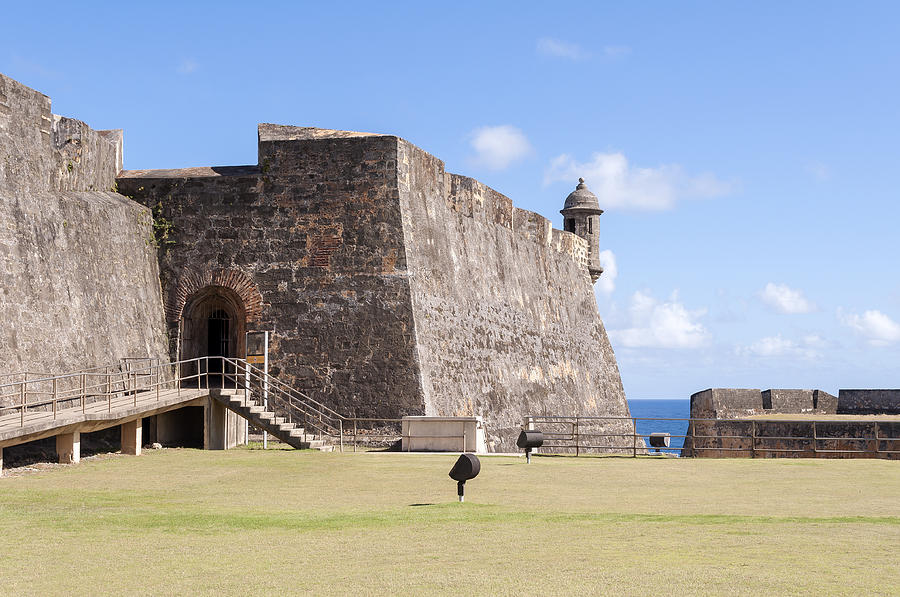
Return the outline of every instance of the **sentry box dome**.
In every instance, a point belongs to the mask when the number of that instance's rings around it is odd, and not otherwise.
[[[527,463],[530,463],[531,452],[533,448],[542,447],[544,439],[542,431],[532,430],[522,430],[517,440],[517,446],[520,448],[525,449]]]
[[[458,492],[459,502],[464,502],[464,486],[466,481],[476,477],[480,471],[480,461],[476,455],[468,453],[464,453],[459,458],[449,472],[449,476],[458,483]]]

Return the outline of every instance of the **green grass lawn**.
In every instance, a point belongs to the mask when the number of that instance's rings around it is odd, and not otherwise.
[[[756,460],[536,457],[529,466],[519,457],[483,457],[481,475],[467,484],[466,504],[457,504],[455,483],[446,476],[456,456],[385,453],[331,454],[285,450],[235,450],[223,452],[172,449],[146,452],[140,457],[112,456],[40,473],[0,479],[0,594],[355,594],[568,595],[577,594],[777,594],[900,595],[900,462],[864,460]]]

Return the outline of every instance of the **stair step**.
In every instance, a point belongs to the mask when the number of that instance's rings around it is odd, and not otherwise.
[[[222,396],[221,401],[225,403],[233,410],[257,426],[267,430],[273,435],[297,449],[312,449],[324,452],[330,452],[334,450],[334,445],[326,440],[320,439],[314,434],[308,433],[304,427],[299,427],[297,423],[288,422],[288,417],[278,416],[244,394]]]

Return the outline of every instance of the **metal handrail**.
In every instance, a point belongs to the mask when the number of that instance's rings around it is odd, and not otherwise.
[[[364,432],[360,427],[383,422],[387,428],[402,419],[348,417],[250,364],[246,360],[207,356],[168,362],[148,357],[127,357],[119,360],[119,364],[87,368],[55,375],[43,374],[32,378],[32,373],[8,374],[5,378],[21,374],[21,379],[0,384],[0,400],[13,403],[0,403],[0,416],[12,411],[19,413],[19,427],[25,427],[27,411],[51,412],[55,420],[59,411],[70,408],[72,402],[80,401],[82,413],[87,405],[105,401],[111,413],[114,400],[126,396],[132,397],[136,406],[139,394],[156,391],[158,401],[162,389],[175,389],[180,394],[183,388],[209,389],[211,379],[220,381],[222,387],[228,382],[250,394],[265,389],[270,402],[267,406],[276,416],[290,422],[298,421],[321,437],[330,437],[339,442],[342,451],[345,439],[353,439],[354,450],[361,436],[367,439],[395,439],[399,434]],[[216,372],[209,365],[216,359],[223,365]]]
[[[807,419],[737,419],[594,416],[536,415],[525,417],[525,428],[533,428],[536,424],[568,426],[562,430],[544,430],[544,447],[553,448],[574,449],[577,456],[583,450],[631,451],[634,457],[657,448],[638,446],[637,439],[648,440],[651,434],[637,432],[637,421],[663,421],[686,422],[688,426],[685,435],[669,434],[671,439],[691,440],[690,444],[683,447],[660,447],[658,451],[679,452],[683,450],[751,453],[755,457],[756,453],[828,453],[889,455],[900,454],[900,449],[887,449],[890,442],[900,442],[900,437],[882,436],[883,425],[893,423],[900,424],[900,421],[869,420]],[[860,425],[872,427],[872,434],[864,437],[846,437],[822,436],[817,433],[816,425]],[[694,422],[737,423],[750,428],[750,434],[731,433],[727,434],[705,435],[698,434]],[[761,435],[756,432],[760,423],[771,424],[809,425],[813,435]],[[630,432],[592,432],[581,427],[582,423],[595,423],[604,421],[615,422],[628,421],[632,423]],[[749,440],[750,445],[732,446],[697,446],[698,440],[722,440]],[[865,449],[835,449],[818,446],[826,442],[866,442]],[[787,448],[764,445],[774,440],[811,443],[812,447]],[[622,438],[622,445],[593,443],[591,438],[608,438],[612,437]],[[631,449],[626,445],[631,439]]]
[[[321,436],[329,436],[338,440],[342,450],[345,440],[351,440],[355,451],[362,435],[368,440],[394,441],[398,438],[402,438],[402,433],[374,433],[370,430],[366,433],[360,433],[360,424],[382,423],[388,426],[402,422],[400,418],[350,417],[340,413],[280,380],[268,375],[268,390],[270,398],[285,400],[288,412],[291,408],[298,410],[298,420],[318,431]],[[244,384],[240,369],[249,374],[252,380],[259,382],[263,381],[265,375],[263,371],[241,359],[224,359],[235,367],[234,380],[237,388]],[[269,407],[278,415],[271,401]],[[289,415],[288,422],[293,422]]]
[[[250,392],[253,388],[248,381],[254,381],[260,384],[267,384],[265,390],[273,403],[268,407],[278,416],[275,402],[280,401],[289,411],[293,409],[293,413],[289,412],[285,418],[292,423],[292,415],[300,414],[299,419],[306,425],[311,426],[322,434],[333,435],[340,433],[342,421],[339,414],[335,417],[326,412],[327,407],[302,393],[291,388],[243,360],[224,358],[224,362],[230,364],[234,367],[234,373],[224,375],[235,382],[235,387],[241,387]]]
[[[88,403],[94,403],[105,398],[111,411],[113,397],[133,395],[136,403],[138,392],[157,390],[157,399],[161,387],[180,388],[181,382],[194,378],[198,379],[204,374],[199,371],[199,362],[208,357],[201,357],[174,362],[163,362],[159,359],[130,357],[121,361],[147,361],[146,365],[140,366],[129,364],[124,370],[118,365],[93,367],[77,371],[0,384],[0,399],[18,399],[18,404],[0,404],[0,413],[20,410],[20,426],[24,426],[26,412],[30,409],[50,406],[55,420],[60,406],[80,399],[83,412]],[[178,375],[183,364],[198,362],[198,375]],[[53,390],[30,388],[37,384],[48,386]],[[29,398],[51,396],[46,398],[35,400]],[[11,388],[18,391],[9,392]],[[65,384],[71,381],[78,383]]]

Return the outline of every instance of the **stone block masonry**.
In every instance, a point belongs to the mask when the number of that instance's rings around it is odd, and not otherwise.
[[[272,330],[270,361],[274,374],[344,414],[373,417],[401,417],[406,415],[483,416],[494,450],[511,449],[524,414],[629,415],[615,359],[597,310],[587,266],[587,242],[573,234],[554,230],[543,216],[513,207],[511,200],[471,179],[446,173],[442,162],[398,137],[263,124],[259,130],[259,164],[248,166],[122,172],[118,187],[171,224],[170,238],[158,249],[173,356],[198,357],[196,317],[204,304],[222,308],[240,330]],[[243,356],[240,336],[222,344],[234,356]]]
[[[889,414],[900,415],[900,389],[869,389],[865,390],[855,389],[840,389],[837,401],[837,412],[841,414],[857,414],[861,415],[874,414]]]
[[[900,434],[900,422],[888,415],[900,415],[900,390],[840,390],[838,398],[821,390],[775,389],[762,391],[753,389],[718,388],[701,391],[691,396],[691,418],[681,455],[686,456],[715,458],[740,457],[864,458],[900,459]]]
[[[766,390],[761,393],[764,409],[769,410],[800,413],[807,412],[812,412],[814,409],[814,402],[813,398],[814,390],[788,389],[772,389]]]
[[[245,355],[245,332],[271,330],[271,373],[346,415],[389,418],[411,415],[484,416],[490,450],[511,449],[524,415],[629,415],[614,355],[593,298],[590,256],[595,246],[574,233],[554,230],[545,217],[514,207],[510,199],[472,179],[445,172],[443,162],[395,136],[260,124],[257,165],[122,172],[122,131],[94,131],[82,122],[52,114],[48,97],[0,75],[0,319],[0,373],[68,371],[118,361],[121,357],[180,358]],[[129,451],[139,451],[138,430],[123,428]],[[617,431],[630,434],[630,423],[622,422]]]
[[[417,343],[416,347],[427,416],[484,416],[490,447],[512,452],[524,415],[625,416],[629,413],[614,354],[598,313],[586,259],[587,242],[573,234],[553,230],[549,221],[541,215],[513,207],[512,201],[477,181],[445,172],[441,161],[401,139],[399,143],[400,199]],[[623,422],[616,425],[616,432],[631,433],[631,422]]]
[[[53,115],[48,97],[0,74],[0,321],[0,372],[60,372],[115,362],[123,356],[166,357],[167,350],[151,215],[147,209],[115,192],[115,176],[121,167],[122,131],[94,131],[80,121]]]
[[[396,138],[376,135],[353,136],[304,134],[305,129],[260,125],[259,167],[205,168],[174,171],[129,171],[119,177],[119,187],[172,223],[171,243],[159,246],[163,290],[167,298],[170,335],[181,341],[173,346],[173,356],[193,357],[198,348],[179,336],[184,318],[195,318],[197,297],[206,291],[192,282],[197,279],[218,280],[209,286],[234,299],[233,320],[245,330],[272,330],[271,365],[275,375],[347,415],[382,417],[423,414],[423,401],[415,358],[413,324],[396,177]],[[258,295],[261,308],[249,311],[246,304]],[[240,336],[230,356],[243,356]],[[226,279],[240,280],[240,289]]]

